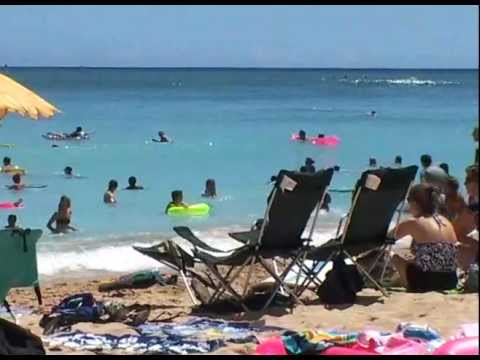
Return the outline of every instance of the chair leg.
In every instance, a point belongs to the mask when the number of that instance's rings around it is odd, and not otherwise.
[[[15,316],[12,310],[11,309],[10,304],[6,301],[8,300],[4,300],[3,305],[9,314],[12,318],[15,323],[17,323],[16,317]]]
[[[384,245],[380,248],[379,253],[375,259],[375,260],[372,265],[368,271],[371,274],[375,267],[383,256],[384,256],[387,245]]]
[[[305,278],[300,287],[300,291],[295,293],[299,296],[309,287],[311,283],[314,283],[317,287],[321,286],[322,282],[318,278],[319,274],[324,268],[335,256],[340,253],[337,251],[333,251],[330,255],[324,262],[324,264],[317,270],[315,270],[320,263],[320,261],[314,261],[311,268],[303,266],[301,270],[305,273]]]
[[[244,285],[243,293],[243,297],[245,297],[247,290],[249,286],[251,277],[253,270],[253,269],[255,262],[253,257],[252,260],[249,266],[248,274]]]
[[[215,302],[221,296],[222,296],[225,291],[225,288],[217,285],[216,287],[215,285],[215,290],[213,294],[211,296],[209,302],[210,304]],[[229,277],[234,268],[232,265],[227,272],[224,278],[228,280]]]
[[[209,265],[211,264],[206,263],[207,267],[211,270],[218,279],[223,286],[223,287],[227,289],[231,294],[239,303],[246,312],[250,312],[250,309],[244,304],[244,300],[230,285],[221,275],[214,266]]]
[[[389,297],[389,296],[385,289],[373,279],[373,277],[360,265],[355,262],[352,256],[345,251],[344,252],[348,257],[358,268],[374,285],[378,290],[382,292],[382,293],[385,297]]]
[[[273,300],[276,294],[279,290],[289,272],[298,259],[301,254],[300,252],[295,258],[295,260],[290,262],[290,263],[279,277],[274,270],[270,269],[266,262],[263,258],[259,257],[258,260],[262,265],[270,274],[275,280],[276,284],[269,298],[261,310],[265,310],[270,304]],[[300,300],[296,295],[285,286],[286,292],[298,303],[303,304]]]
[[[381,273],[380,280],[380,284],[383,284],[383,281],[386,270],[388,267],[390,263],[392,258],[390,254],[390,253],[392,249],[393,245],[388,245],[385,250],[384,258],[385,256],[384,265]]]
[[[190,289],[190,285],[187,280],[183,270],[179,270],[180,273],[183,281],[184,283],[190,298],[193,304],[193,305],[197,305],[197,301],[196,301],[191,288]]]
[[[279,273],[276,261],[274,258],[272,261],[274,270],[278,277]],[[282,285],[279,290],[282,295],[285,295],[285,291]]]

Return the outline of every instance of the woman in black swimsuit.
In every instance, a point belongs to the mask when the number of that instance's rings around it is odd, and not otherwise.
[[[415,186],[411,189],[408,199],[409,207],[413,219],[402,222],[390,234],[397,240],[409,235],[412,239],[411,250],[416,259],[412,260],[407,260],[397,255],[393,256],[392,263],[399,273],[403,285],[410,291],[429,291],[454,289],[457,285],[457,276],[456,272],[457,266],[456,259],[457,251],[456,247],[457,239],[453,226],[448,219],[437,212],[436,190],[432,185],[423,183]]]

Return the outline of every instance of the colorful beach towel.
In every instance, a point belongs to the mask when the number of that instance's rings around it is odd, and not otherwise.
[[[282,337],[286,349],[289,354],[317,354],[325,350],[329,347],[337,345],[342,346],[348,345],[356,343],[358,336],[358,332],[347,332],[343,333],[332,331],[315,330],[308,330],[301,333],[291,332],[286,332]]]
[[[242,322],[228,322],[203,318],[192,318],[181,324],[167,323],[148,323],[135,327],[139,335],[114,336],[109,334],[96,335],[78,331],[62,333],[46,337],[44,341],[51,346],[62,346],[78,350],[104,351],[121,350],[129,353],[142,354],[182,354],[209,353],[229,343],[258,343],[255,334],[268,331],[285,331],[281,328],[258,325]]]

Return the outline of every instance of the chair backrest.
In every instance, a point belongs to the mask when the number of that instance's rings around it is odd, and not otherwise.
[[[38,280],[37,259],[36,244],[42,234],[42,230],[0,230],[0,302],[2,304],[10,288],[19,287],[32,286]]]
[[[269,205],[268,214],[260,241],[262,250],[294,249],[302,246],[302,235],[312,212],[323,198],[333,176],[334,170],[330,168],[331,169],[321,170],[315,173],[303,173],[285,170],[281,170],[277,176],[275,184],[269,198]]]
[[[384,168],[369,170],[365,171],[360,178],[354,191],[352,207],[348,216],[346,226],[342,235],[344,245],[359,245],[367,243],[377,244],[381,244],[385,241],[389,226],[396,211],[399,206],[405,199],[411,185],[415,178],[418,168],[416,165],[402,168]],[[371,182],[375,183],[376,178],[380,180],[377,189],[372,188]]]

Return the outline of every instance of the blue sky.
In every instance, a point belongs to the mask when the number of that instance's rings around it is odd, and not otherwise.
[[[1,19],[0,26],[1,42],[0,63],[12,66],[48,66],[229,67],[369,67],[400,68],[404,67],[435,68],[478,68],[478,8],[474,6],[217,6],[187,6],[0,6]]]

